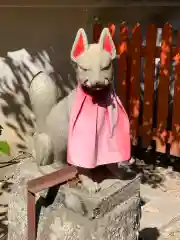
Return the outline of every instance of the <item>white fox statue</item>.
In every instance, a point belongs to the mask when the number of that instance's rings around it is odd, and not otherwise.
[[[68,164],[77,166],[80,170],[79,176],[87,190],[93,192],[98,190],[98,184],[92,180],[88,175],[89,169],[95,168],[96,166],[117,164],[130,159],[130,144],[129,121],[125,111],[120,101],[115,93],[113,85],[113,69],[112,62],[116,55],[116,50],[108,28],[104,28],[102,32],[98,43],[94,44],[89,44],[84,29],[79,29],[76,36],[71,52],[71,59],[74,63],[78,85],[69,95],[62,100],[58,102],[58,91],[57,87],[51,78],[42,72],[36,75],[31,82],[29,93],[33,111],[35,115],[37,128],[34,137],[34,142],[35,158],[39,167],[44,174],[63,167]]]

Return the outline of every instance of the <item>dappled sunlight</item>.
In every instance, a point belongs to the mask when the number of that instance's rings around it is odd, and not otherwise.
[[[174,57],[173,59],[175,60],[176,64],[179,64],[180,62],[180,53],[177,53]]]
[[[122,86],[126,86],[127,84],[126,85],[126,81],[125,78],[122,82]]]
[[[127,52],[127,43],[123,42],[119,47],[119,57],[121,57],[121,54],[124,54],[122,53]]]
[[[136,118],[139,116],[140,104],[140,100],[136,99],[131,99],[130,103],[131,105],[131,117]]]
[[[178,133],[179,131],[180,133],[180,124],[174,124],[175,131]]]
[[[169,53],[170,51],[170,46],[165,42],[167,41],[162,40],[162,43],[161,48],[162,52],[164,52]]]
[[[132,34],[134,34],[140,26],[140,24],[138,23],[133,27],[132,32]]]
[[[123,26],[121,30],[121,33],[125,35],[129,34],[128,33],[128,29],[127,26]],[[124,23],[123,25],[125,25]]]
[[[133,75],[130,79],[131,84],[134,80],[135,79]]]
[[[151,104],[150,101],[145,101],[145,105],[147,106]]]
[[[169,134],[168,143],[171,144],[175,142],[179,142],[178,144],[180,145],[180,144],[179,140],[180,142],[180,124],[178,124],[174,123],[172,127],[172,131],[169,132]]]
[[[14,153],[17,151],[24,151],[28,149],[28,140],[34,131],[35,123],[35,118],[31,110],[30,101],[28,91],[30,82],[35,74],[36,74],[40,71],[44,72],[51,76],[56,83],[59,90],[59,99],[63,98],[73,87],[73,85],[70,85],[66,79],[66,83],[64,83],[60,75],[54,71],[50,58],[47,51],[43,50],[35,55],[31,56],[26,49],[21,49],[14,52],[8,52],[6,58],[0,58],[0,96],[1,118],[1,124],[4,129],[1,136],[2,139],[6,139],[12,147],[12,152]]]
[[[160,55],[161,63],[160,74],[166,76],[170,75],[169,74],[169,72],[167,68],[166,70],[167,66],[166,68],[167,58],[167,51],[166,51],[163,50]],[[167,50],[167,48],[165,49]]]
[[[146,134],[149,135],[152,133],[152,126],[153,120],[151,116],[151,118],[147,118],[147,120],[143,115],[143,121],[142,128],[143,126],[146,130]],[[149,128],[150,126],[150,130]]]

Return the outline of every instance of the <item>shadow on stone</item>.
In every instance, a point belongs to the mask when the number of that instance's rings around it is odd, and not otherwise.
[[[7,220],[7,211],[4,211],[0,213],[0,240],[2,239],[6,239],[4,238],[8,230],[6,222]],[[2,205],[1,203],[1,207],[5,207]]]
[[[155,227],[151,228],[145,228],[140,231],[139,240],[157,240],[159,238],[160,234],[157,228]]]
[[[2,197],[1,200],[2,202],[0,204],[0,210],[1,208],[0,213],[0,240],[6,240],[7,238],[8,227],[7,224],[7,210],[8,205],[5,200],[5,204],[4,202],[4,196],[2,195],[7,194],[11,192],[11,188],[12,184],[11,182],[8,182],[4,180],[5,181],[0,181],[0,196]]]
[[[45,197],[42,197],[42,196],[37,200],[36,205],[36,229],[37,231],[38,227],[40,215],[42,208],[43,207],[47,207],[51,205],[54,201],[58,193],[60,185],[56,185],[56,186],[49,188]]]
[[[116,164],[111,164],[114,165],[111,172],[105,165],[97,167],[91,171],[92,175],[92,179],[97,182],[100,183],[106,179],[114,179],[127,180],[127,181],[130,180],[134,179],[138,174],[138,173],[129,167],[127,166],[122,166],[122,167],[117,169]],[[112,172],[113,170],[113,174]]]

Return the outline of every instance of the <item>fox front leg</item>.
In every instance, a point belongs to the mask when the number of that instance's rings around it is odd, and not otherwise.
[[[64,152],[60,154],[56,152],[53,146],[53,142],[52,142],[50,137],[45,133],[35,133],[34,138],[34,147],[33,152],[34,150],[34,156],[39,172],[43,175],[49,174],[60,169],[64,168],[67,164],[66,164],[62,161],[56,161],[59,159],[63,159],[65,154]]]
[[[49,136],[45,133],[35,133],[34,136],[34,149],[36,162],[38,166],[40,166],[49,165],[49,164],[53,163],[53,149],[52,142]]]

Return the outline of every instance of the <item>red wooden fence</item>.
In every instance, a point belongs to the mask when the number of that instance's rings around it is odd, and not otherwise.
[[[156,46],[157,27],[153,24],[149,25],[147,29],[146,40],[146,46],[142,45],[141,25],[137,23],[131,31],[131,38],[129,38],[129,32],[127,24],[123,23],[118,29],[113,23],[108,25],[117,49],[117,57],[118,61],[117,70],[117,92],[122,102],[128,113],[130,119],[132,144],[137,145],[139,136],[142,140],[142,147],[147,148],[154,139],[156,143],[156,151],[165,153],[167,149],[167,144],[170,144],[170,151],[171,155],[180,156],[180,76],[180,29],[178,33],[177,47],[172,47],[172,27],[169,23],[164,25],[162,33],[162,40],[161,47]],[[173,109],[171,130],[167,129],[168,108],[169,88],[172,61],[175,60],[175,69],[174,76],[175,82],[173,100]],[[156,117],[157,121],[156,128],[153,128],[153,114],[155,67],[155,58],[160,58],[160,66],[158,92],[157,107]],[[143,57],[145,61],[143,71],[144,75],[144,98],[142,106],[143,115],[141,125],[139,120],[140,114],[140,78],[142,69],[141,64],[141,58]],[[101,24],[95,24],[93,29],[94,35],[94,41],[97,42],[99,38],[102,28]],[[116,31],[118,36],[118,40],[115,39],[115,35]]]

